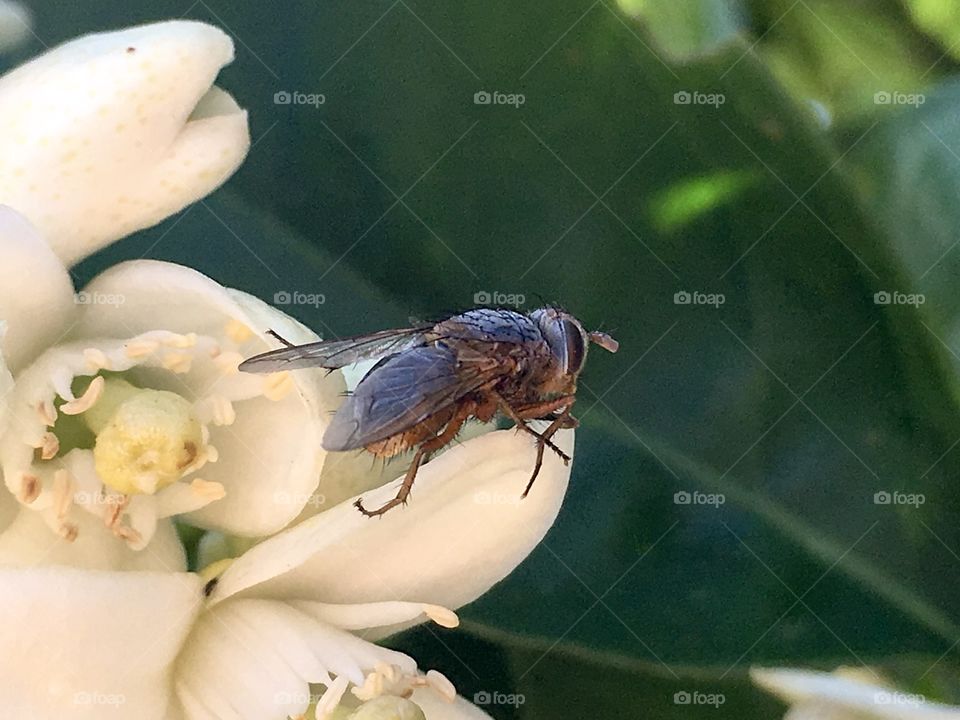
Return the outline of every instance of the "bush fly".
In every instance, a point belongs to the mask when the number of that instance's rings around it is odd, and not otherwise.
[[[277,336],[286,346],[243,361],[241,371],[267,373],[313,367],[336,369],[368,358],[381,358],[335,414],[321,441],[327,451],[345,451],[362,448],[384,459],[417,448],[396,497],[374,510],[368,510],[359,498],[354,505],[366,516],[378,516],[407,501],[420,464],[453,440],[468,419],[490,422],[499,412],[538,442],[535,466],[522,496],[526,498],[540,470],[545,448],[549,448],[567,463],[571,459],[550,440],[559,429],[577,427],[577,420],[569,413],[575,400],[577,377],[583,368],[590,342],[615,353],[619,343],[603,332],[587,332],[575,317],[559,308],[547,307],[525,314],[505,309],[477,308],[432,324],[382,331],[355,337],[294,346]],[[540,433],[527,423],[532,420],[550,420],[550,424]]]

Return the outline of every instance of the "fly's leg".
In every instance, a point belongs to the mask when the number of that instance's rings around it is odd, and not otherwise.
[[[424,444],[417,451],[407,472],[396,496],[377,509],[372,511],[368,510],[364,507],[362,499],[358,498],[353,504],[361,513],[367,517],[381,516],[389,510],[398,505],[405,504],[412,488],[417,472],[425,457],[428,456],[430,451],[426,449],[426,444]]]
[[[538,443],[538,453],[542,456],[544,444],[555,452],[567,465],[571,458],[554,444],[550,439],[560,427],[569,427],[569,425],[561,425],[549,432],[553,425],[541,434],[527,424],[527,420],[540,419],[561,408],[567,408],[560,417],[570,418],[564,422],[575,421],[568,413],[569,406],[573,404],[575,398],[573,394],[538,403],[513,407],[499,394],[493,393],[501,409],[516,425],[520,429],[535,437]]]
[[[377,509],[370,511],[365,508],[360,497],[354,502],[354,506],[364,515],[368,517],[381,516],[389,510],[399,505],[406,504],[420,466],[433,452],[445,446],[454,439],[467,419],[475,409],[472,403],[466,403],[461,406],[439,434],[422,443],[415,454],[396,496]]]
[[[527,497],[540,471],[542,465],[544,450],[548,443],[552,448],[553,446],[549,439],[561,428],[574,427],[578,424],[576,419],[569,414],[569,406],[563,412],[559,414],[543,432],[541,438],[537,445],[537,454],[534,468],[531,476],[521,496],[522,499]],[[566,465],[569,460],[568,455],[560,454]]]

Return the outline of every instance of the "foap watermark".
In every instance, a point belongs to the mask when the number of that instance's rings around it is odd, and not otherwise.
[[[117,494],[109,494],[101,492],[79,491],[74,493],[73,498],[74,503],[81,506],[99,506],[113,508],[124,505],[130,499],[126,496]]]
[[[525,703],[525,695],[517,693],[505,693],[497,691],[490,691],[482,690],[474,693],[473,699],[474,705],[483,706],[497,705],[504,706],[510,706],[518,708]]]
[[[697,690],[689,691],[683,690],[674,693],[673,698],[674,705],[685,705],[708,706],[719,707],[725,703],[725,695],[721,693],[705,693]]]
[[[475,305],[490,306],[504,306],[519,307],[525,305],[526,301],[525,295],[520,293],[507,293],[499,291],[478,291],[474,293],[473,300]]]
[[[873,497],[873,501],[875,505],[890,505],[918,507],[925,504],[925,495],[921,493],[905,493],[897,490],[891,491],[882,490],[875,493]]]
[[[716,309],[725,303],[725,295],[721,293],[706,293],[698,291],[690,291],[682,290],[675,293],[673,297],[673,301],[675,305],[699,305],[710,306]]]
[[[899,706],[917,707],[925,703],[926,699],[924,695],[920,694],[905,693],[897,691],[879,691],[874,693],[873,700],[875,704],[888,706],[892,705]]]
[[[74,302],[78,305],[104,305],[118,307],[125,303],[125,295],[116,293],[107,293],[84,291],[80,291],[74,294]]]
[[[298,291],[287,291],[285,290],[274,293],[274,305],[308,305],[316,307],[325,303],[325,295],[321,293],[306,293]]]
[[[322,506],[326,503],[326,499],[323,494],[311,493],[292,493],[287,491],[279,490],[274,492],[272,498],[274,503],[280,505],[294,505],[298,507],[303,507],[307,506],[314,507],[318,507]]]
[[[896,91],[879,91],[874,94],[873,100],[876,105],[885,105],[910,106],[917,107],[925,103],[925,95],[918,93],[907,93]]]
[[[691,492],[685,490],[681,490],[674,493],[673,500],[674,504],[679,505],[703,505],[717,507],[717,508],[725,503],[725,495],[721,493],[704,493],[696,490]]]
[[[511,492],[506,493],[485,491],[476,491],[473,497],[475,503],[481,505],[516,505],[520,503],[522,498],[520,494]]]
[[[474,93],[473,100],[475,105],[506,105],[511,106],[517,109],[525,103],[525,95],[521,93],[505,93],[497,90],[491,91],[481,90]]]
[[[273,700],[276,705],[308,705],[321,702],[322,694],[303,692],[297,692],[281,691],[274,694]]]
[[[717,108],[725,103],[726,99],[724,94],[715,92],[711,93],[707,93],[695,90],[693,91],[682,90],[675,93],[673,97],[673,101],[675,105],[708,105]]]
[[[282,90],[275,93],[273,97],[273,101],[275,105],[311,106],[317,109],[326,103],[326,98],[324,94],[320,93],[307,93],[299,91],[290,91]]]
[[[98,691],[81,691],[74,694],[73,701],[75,705],[89,706],[93,705],[100,706],[110,706],[117,707],[126,703],[125,695],[118,693],[106,693]]]
[[[888,291],[885,290],[874,293],[874,303],[878,305],[911,305],[916,306],[923,305],[926,300],[925,295],[918,293],[905,293],[897,291]]]

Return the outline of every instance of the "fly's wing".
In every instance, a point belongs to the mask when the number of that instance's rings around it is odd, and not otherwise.
[[[384,359],[369,372],[334,417],[323,438],[323,448],[332,451],[344,451],[363,447],[409,429],[426,418],[508,371],[510,366],[495,358],[480,356],[465,359],[448,348],[436,344],[411,349]]]
[[[277,349],[250,358],[238,365],[241,371],[255,373],[265,373],[313,367],[337,369],[361,360],[398,352],[423,342],[423,334],[429,326],[388,330],[339,340],[321,341],[314,343]]]

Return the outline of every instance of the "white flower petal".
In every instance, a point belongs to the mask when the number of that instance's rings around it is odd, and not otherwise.
[[[7,332],[0,345],[8,365],[15,372],[47,346],[61,338],[76,314],[72,282],[64,266],[33,226],[10,207],[0,205],[0,305],[0,321],[7,322]]]
[[[175,687],[190,720],[212,717],[219,719],[280,720],[303,713],[311,701],[310,682],[331,685],[333,675],[360,686],[377,667],[394,666],[405,675],[416,674],[416,663],[406,655],[374,645],[351,634],[310,617],[282,602],[238,599],[218,605],[200,617],[178,661],[175,674]]]
[[[11,417],[11,408],[9,404],[9,395],[14,386],[14,381],[11,373],[7,365],[4,353],[0,350],[0,437],[5,432],[9,424]],[[0,317],[0,345],[3,344],[7,330],[7,323]]]
[[[410,454],[405,454],[384,460],[362,451],[330,453],[327,457],[323,467],[317,492],[300,514],[299,521],[329,509],[346,500],[381,486],[402,474],[410,464]],[[466,423],[458,434],[456,442],[439,451],[435,457],[494,429],[494,425],[471,421]],[[345,369],[344,375],[348,388],[352,388],[350,378]]]
[[[95,572],[59,567],[27,568],[0,568],[0,648],[0,705],[6,718],[63,718],[71,720],[101,720],[112,718],[136,718],[140,720],[165,720],[170,688],[170,673],[173,662],[192,623],[202,596],[199,577],[187,573]]]
[[[12,524],[0,534],[0,566],[64,565],[91,570],[113,570],[177,572],[186,570],[186,559],[182,545],[170,520],[161,520],[148,547],[142,551],[132,551],[125,543],[119,542],[99,518],[85,512],[74,513],[73,519],[78,529],[77,538],[71,542],[51,532],[40,513],[23,507],[17,515]]]
[[[214,602],[242,591],[262,597],[294,597],[332,603],[375,602],[403,597],[455,609],[477,598],[519,564],[546,534],[558,512],[568,484],[570,470],[553,452],[546,451],[540,476],[526,499],[519,499],[534,464],[535,449],[532,439],[513,430],[494,431],[453,448],[421,468],[409,504],[375,519],[363,517],[348,501],[254,546],[224,572],[211,598]],[[374,508],[395,494],[396,482],[364,494],[365,504]],[[574,432],[561,430],[554,438],[557,445],[572,455]]]
[[[221,483],[226,489],[226,497],[190,514],[190,522],[234,534],[257,537],[275,532],[290,522],[310,500],[318,482],[326,454],[319,444],[332,410],[341,402],[344,386],[341,374],[321,371],[299,371],[289,376],[295,391],[273,401],[262,396],[265,377],[234,372],[227,379],[200,370],[163,378],[153,371],[148,378],[151,385],[198,398],[227,393],[239,398],[230,404],[237,417],[233,423],[211,429],[210,443],[219,451],[219,459],[201,469],[204,480]],[[265,331],[272,329],[292,342],[309,342],[318,339],[315,334],[285,314],[248,295],[224,288],[199,272],[175,264],[145,260],[118,264],[93,280],[84,290],[89,298],[113,298],[115,302],[85,304],[74,333],[74,337],[126,336],[159,328],[183,334],[194,333],[221,339],[224,345],[232,344],[238,360],[278,345]],[[228,387],[242,388],[235,394]]]
[[[791,669],[752,668],[750,674],[756,684],[794,706],[790,714],[791,718],[812,720],[823,717],[856,720],[960,720],[960,708],[927,701],[923,696],[896,690],[879,682],[869,682],[860,677],[853,679],[843,672],[831,673]]]
[[[373,603],[333,604],[311,601],[303,601],[293,600],[289,603],[306,614],[331,625],[348,630],[360,630],[388,626],[429,619],[444,627],[452,628],[459,626],[459,619],[455,613],[443,607],[428,604],[397,601],[389,601]]]
[[[86,36],[61,45],[0,78],[0,201],[15,207],[39,227],[64,263],[70,264],[117,239],[159,221],[212,191],[236,170],[250,146],[246,114],[218,90],[207,96],[219,70],[233,59],[233,43],[223,32],[204,23],[180,20]]]
[[[416,689],[411,697],[412,701],[419,705],[428,720],[490,720],[490,716],[486,713],[460,696],[456,697],[452,703],[447,701],[436,693],[426,689]]]

